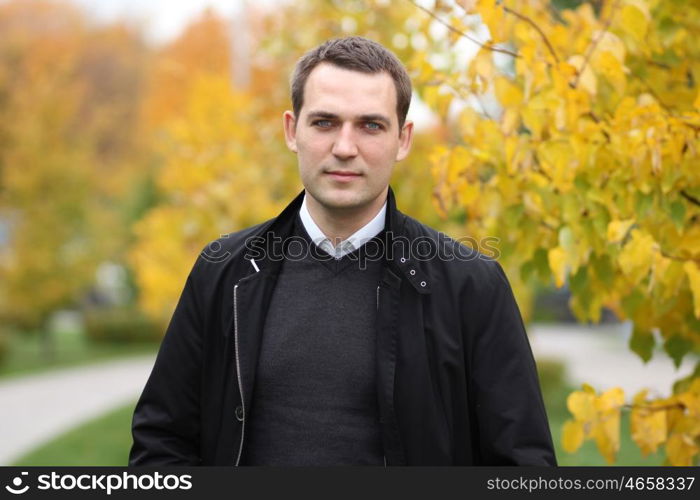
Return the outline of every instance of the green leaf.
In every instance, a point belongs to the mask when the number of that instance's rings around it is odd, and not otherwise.
[[[673,359],[675,367],[678,368],[680,365],[684,356],[692,349],[693,343],[689,340],[679,335],[674,335],[668,338],[664,344],[664,349],[669,355]]]
[[[638,191],[635,197],[635,211],[637,215],[638,220],[645,217],[647,213],[653,205],[653,193],[645,193]]]
[[[545,282],[550,279],[550,271],[548,259],[548,253],[546,249],[542,248],[538,248],[535,252],[532,260],[534,264],[540,279]]]
[[[630,294],[622,298],[621,303],[622,307],[624,311],[628,317],[633,317],[635,313],[639,307],[644,301],[645,297],[638,289],[634,289]]]
[[[529,282],[530,278],[535,270],[535,263],[531,260],[524,263],[520,268],[521,278],[524,282]]]
[[[506,208],[503,214],[503,218],[508,225],[513,227],[517,226],[522,218],[524,211],[524,203],[520,203],[515,205],[512,205]]]
[[[674,201],[670,206],[671,218],[679,231],[683,229],[685,214],[685,204],[680,201]]]
[[[609,287],[613,286],[614,280],[614,270],[608,255],[603,255],[593,254],[591,258],[591,263],[597,278],[604,284]]]
[[[638,355],[646,363],[651,359],[655,342],[654,337],[651,331],[646,331],[640,330],[635,327],[629,343],[630,349]]]
[[[681,379],[676,381],[673,386],[673,394],[685,392],[689,389],[692,383],[696,378],[700,377],[700,361],[698,361],[694,369],[693,373]]]
[[[606,208],[598,205],[598,209],[594,212],[595,214],[592,219],[593,224],[598,234],[606,234],[607,228],[610,221],[610,217]]]
[[[576,186],[578,193],[582,193],[588,190],[591,186],[590,182],[587,179],[584,175],[579,174],[575,177],[574,182],[575,188]]]
[[[685,317],[685,320],[689,330],[696,333],[696,334],[700,333],[700,319],[696,318],[691,310]]]
[[[572,276],[570,276],[570,287],[572,292],[586,296],[588,295],[587,284],[588,286],[588,274],[586,266],[581,266],[576,273]],[[584,301],[587,303],[590,301]]]

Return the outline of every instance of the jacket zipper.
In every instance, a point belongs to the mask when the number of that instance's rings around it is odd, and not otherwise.
[[[238,283],[234,287],[234,333],[235,355],[236,366],[239,390],[241,398],[242,411],[243,415],[242,421],[241,436],[238,454],[235,465],[238,466],[240,461],[243,447],[246,414],[245,407],[245,403],[241,378],[239,355],[238,330],[237,298],[237,293]]]
[[[376,297],[376,301],[377,311],[379,311],[379,303],[380,289],[380,285],[377,286]],[[383,459],[385,469],[388,465],[386,455],[384,455]]]

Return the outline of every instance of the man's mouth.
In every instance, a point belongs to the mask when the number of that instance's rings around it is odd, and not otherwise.
[[[346,171],[328,171],[330,172],[326,172],[331,175],[342,176],[346,176],[351,177],[356,176],[360,176],[361,174],[356,172]]]

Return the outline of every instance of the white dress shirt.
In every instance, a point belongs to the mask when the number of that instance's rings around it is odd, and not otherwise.
[[[338,247],[334,247],[329,238],[328,239],[315,222],[308,211],[305,194],[299,213],[304,227],[314,243],[320,248],[338,260],[348,253],[352,252],[377,235],[384,229],[387,203],[386,201],[373,219],[345,240],[339,243]]]

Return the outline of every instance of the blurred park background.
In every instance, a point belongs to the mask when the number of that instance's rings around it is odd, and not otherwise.
[[[414,83],[414,100],[408,116],[418,124],[413,153],[396,167],[392,182],[399,209],[454,237],[498,237],[497,256],[508,274],[525,320],[538,367],[560,465],[697,465],[700,447],[700,8],[695,0],[358,0],[172,1],[168,2],[0,0],[0,465],[126,465],[132,413],[189,270],[203,245],[219,236],[271,218],[301,189],[294,158],[283,142],[281,114],[290,107],[288,83],[294,63],[306,50],[331,37],[359,34],[384,43],[404,61]]]

